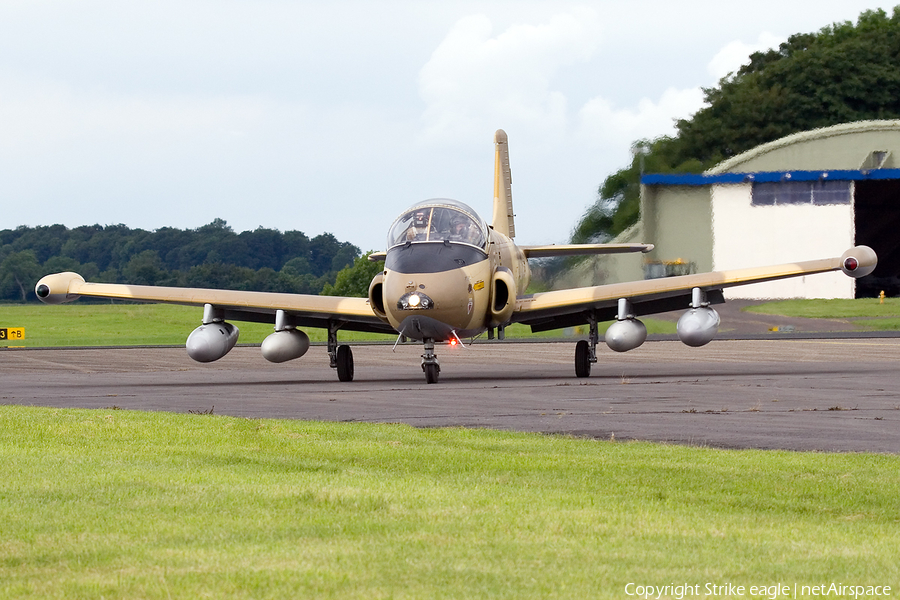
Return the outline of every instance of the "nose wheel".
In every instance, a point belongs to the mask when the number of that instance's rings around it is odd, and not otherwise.
[[[430,384],[437,383],[440,371],[440,366],[434,351],[434,339],[424,339],[424,352],[422,355],[422,368],[425,375],[426,383]]]
[[[436,363],[432,363],[428,364],[424,364],[422,365],[425,375],[426,383],[431,384],[437,382],[440,371],[440,366]]]

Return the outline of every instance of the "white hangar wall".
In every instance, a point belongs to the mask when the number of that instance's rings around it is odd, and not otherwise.
[[[752,206],[752,183],[732,185],[711,185],[713,249],[712,269],[718,271],[839,256],[853,244],[853,212],[851,204],[826,205],[798,204],[759,206]],[[854,298],[854,280],[838,272],[724,289],[725,298],[779,299],[804,297],[813,298]]]

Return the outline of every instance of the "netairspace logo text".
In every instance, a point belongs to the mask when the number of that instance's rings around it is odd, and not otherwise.
[[[860,599],[889,596],[891,592],[891,586],[875,585],[852,585],[832,582],[817,585],[789,584],[754,585],[747,586],[743,585],[706,583],[702,584],[671,584],[659,586],[628,583],[624,591],[627,596],[641,598],[645,600],[667,598],[682,600],[686,598],[715,596],[732,597],[765,597],[771,600],[823,597]]]

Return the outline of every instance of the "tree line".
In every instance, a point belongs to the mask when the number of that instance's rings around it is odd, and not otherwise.
[[[237,233],[223,220],[217,219],[197,229],[160,228],[154,231],[130,228],[124,225],[94,225],[71,228],[61,225],[22,227],[0,231],[0,300],[22,302],[34,299],[34,285],[44,274],[74,270],[90,281],[118,283],[319,294],[324,286],[334,284],[337,273],[352,264],[360,254],[359,248],[326,232],[311,238],[299,231],[281,231],[263,228]]]
[[[610,240],[638,221],[639,214],[641,174],[678,172],[699,173],[732,156],[793,133],[859,120],[900,118],[900,9],[899,5],[888,15],[881,9],[862,12],[855,25],[849,21],[834,24],[814,33],[794,34],[777,48],[751,54],[745,65],[720,80],[718,86],[704,89],[705,106],[691,117],[676,122],[676,135],[635,141],[632,163],[608,176],[598,190],[598,198],[574,228],[571,239],[575,243]]]

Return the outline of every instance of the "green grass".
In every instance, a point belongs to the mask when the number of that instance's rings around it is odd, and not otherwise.
[[[748,312],[796,317],[833,319],[860,318],[900,317],[900,298],[886,298],[882,304],[878,298],[866,298],[864,299],[802,299],[777,301],[746,307]]]
[[[0,327],[25,327],[26,339],[17,345],[30,347],[146,345],[181,345],[193,329],[199,325],[202,312],[200,308],[158,304],[84,304],[75,303],[58,306],[6,304],[0,305]],[[860,330],[900,330],[900,298],[886,298],[882,304],[876,299],[840,300],[785,300],[746,307],[751,312],[797,317],[850,320]],[[576,337],[588,335],[586,326],[534,333],[526,325],[514,324],[506,328],[506,337],[513,339]],[[238,322],[241,343],[260,343],[272,330],[272,325]],[[395,342],[395,336],[344,331],[339,334],[341,341],[374,341]],[[650,334],[675,334],[675,323],[652,318],[642,318]],[[313,342],[324,342],[326,338],[324,329],[304,329]],[[601,334],[605,332],[608,322],[600,325]]]
[[[867,298],[863,299],[801,299],[770,302],[744,308],[749,312],[793,317],[849,320],[858,328],[864,330],[900,330],[900,298],[886,298],[882,301],[877,298]]]
[[[753,584],[838,582],[894,585],[900,576],[895,544],[900,531],[900,458],[891,456],[698,449],[643,443],[600,442],[553,436],[463,429],[416,429],[401,425],[311,423],[107,410],[60,410],[0,406],[0,597],[18,598],[623,598],[625,584],[718,583]]]
[[[0,327],[25,327],[25,339],[13,345],[29,347],[153,345],[182,345],[190,332],[200,324],[203,309],[176,305],[154,304],[81,304],[77,303],[52,306],[34,303],[25,305],[13,304],[0,304]],[[530,327],[516,324],[508,327],[506,333],[508,338],[554,338],[587,334],[587,327],[531,334]],[[240,343],[260,343],[274,330],[271,324],[236,322],[240,330]],[[396,336],[343,331],[338,334],[341,341],[373,341],[378,340],[394,343]],[[645,323],[650,333],[675,333],[675,323],[646,318]],[[326,332],[322,329],[309,328],[304,330],[313,342],[326,342]]]
[[[202,308],[160,304],[85,304],[73,303],[54,306],[39,304],[16,305],[10,304],[0,305],[0,327],[25,327],[25,341],[19,345],[30,347],[146,345],[182,345],[193,329],[201,324]],[[259,343],[274,330],[271,324],[236,322],[240,330],[240,343]],[[393,336],[352,332],[341,332],[341,340],[394,340]],[[312,341],[325,342],[326,332],[320,329],[304,329]]]

